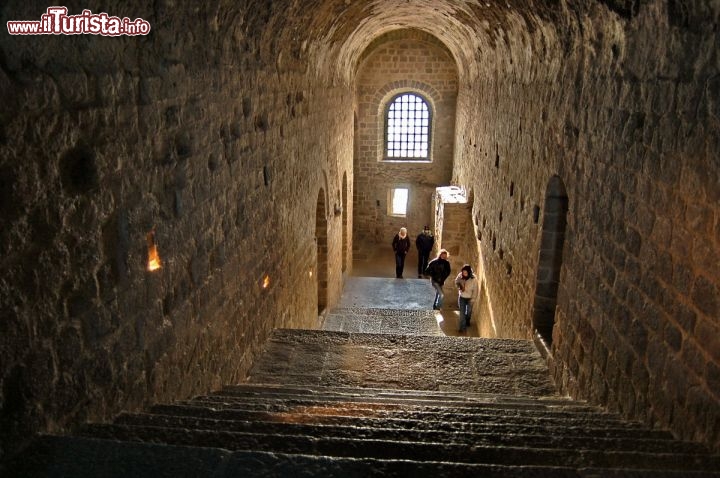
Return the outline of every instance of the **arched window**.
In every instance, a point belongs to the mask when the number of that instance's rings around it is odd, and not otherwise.
[[[430,160],[430,145],[432,117],[428,102],[421,95],[414,93],[406,92],[394,96],[387,106],[385,117],[385,160]]]

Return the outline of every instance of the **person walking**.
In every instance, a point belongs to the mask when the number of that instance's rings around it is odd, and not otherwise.
[[[469,324],[472,311],[473,304],[478,295],[478,285],[471,266],[465,263],[455,280],[455,284],[458,289],[459,325],[458,333],[465,333]]]
[[[422,278],[424,272],[428,264],[430,254],[434,245],[434,238],[428,225],[425,225],[422,233],[419,234],[416,239],[416,245],[418,252],[418,278]]]
[[[410,249],[410,240],[407,235],[407,231],[405,227],[402,227],[394,237],[392,243],[392,247],[395,254],[396,274],[396,278],[403,278],[403,274],[405,257]]]
[[[446,279],[450,275],[451,269],[449,261],[447,259],[449,255],[447,249],[441,249],[439,252],[437,257],[430,262],[425,270],[425,273],[430,276],[432,285],[436,292],[435,298],[433,304],[433,310],[440,310],[443,304],[444,294],[442,288]]]

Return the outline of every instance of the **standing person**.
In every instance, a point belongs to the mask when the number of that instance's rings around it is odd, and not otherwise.
[[[418,250],[418,278],[421,278],[428,264],[430,253],[434,245],[434,238],[430,231],[429,225],[425,225],[422,233],[417,236],[416,241],[416,246]]]
[[[392,244],[393,250],[395,254],[396,272],[396,278],[403,278],[403,273],[405,257],[410,249],[410,240],[407,235],[407,231],[405,227],[402,227],[398,233],[394,237]]]
[[[431,283],[436,292],[435,298],[433,304],[433,310],[440,310],[443,304],[444,294],[442,288],[446,279],[450,275],[451,269],[449,261],[447,259],[449,254],[446,249],[441,249],[438,254],[438,256],[429,263],[425,271],[425,273],[431,277]]]
[[[455,280],[455,284],[458,289],[459,325],[458,333],[464,333],[468,327],[472,311],[473,303],[478,295],[478,285],[471,266],[465,263]]]

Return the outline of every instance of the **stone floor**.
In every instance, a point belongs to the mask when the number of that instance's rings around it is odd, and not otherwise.
[[[262,357],[255,362],[249,374],[249,383],[272,383],[397,389],[408,390],[429,390],[543,397],[558,396],[549,378],[547,366],[532,342],[523,340],[478,338],[465,340],[443,336],[357,333],[320,330],[275,329],[264,348]]]
[[[395,271],[394,258],[388,246],[388,250],[377,249],[370,259],[353,262],[353,276],[347,277],[342,296],[337,308],[368,308],[391,309],[431,310],[435,292],[428,279],[417,279],[417,252],[411,250],[406,261],[404,279],[395,279]],[[473,321],[465,334],[458,334],[458,321],[457,298],[446,295],[444,308],[440,311],[435,311],[435,317],[439,327],[446,336],[479,337],[477,321]]]

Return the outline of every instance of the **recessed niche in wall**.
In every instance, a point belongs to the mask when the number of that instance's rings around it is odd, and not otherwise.
[[[503,213],[501,210],[499,213],[499,222],[502,223],[503,217]]]
[[[502,260],[504,257],[504,252],[502,248],[498,249],[498,254],[500,259]]]
[[[533,222],[538,225],[540,209],[539,206],[535,205],[533,208]]]
[[[494,252],[496,249],[496,239],[494,236],[492,239],[492,248]]]
[[[508,276],[511,276],[512,274],[512,265],[508,263],[506,263],[506,272]]]
[[[95,156],[92,150],[84,146],[78,146],[68,151],[60,160],[60,173],[62,188],[68,193],[75,195],[88,193],[98,186],[98,175]]]
[[[514,182],[511,182],[509,191],[511,198],[514,194]]]
[[[477,233],[477,239],[478,241],[482,241],[482,233],[483,232],[479,231]]]

